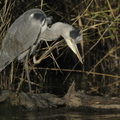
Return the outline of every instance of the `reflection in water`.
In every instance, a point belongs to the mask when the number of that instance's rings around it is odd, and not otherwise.
[[[71,110],[69,111],[65,109],[50,109],[42,110],[39,112],[17,112],[17,110],[13,109],[10,111],[1,111],[0,109],[0,120],[115,120],[120,119],[120,114],[99,114],[95,113],[81,112],[73,110],[73,111]]]

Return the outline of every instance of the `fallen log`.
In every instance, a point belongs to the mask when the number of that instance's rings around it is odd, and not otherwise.
[[[120,98],[116,97],[112,97],[98,96],[94,96],[86,94],[84,91],[80,91],[80,90],[76,92],[75,89],[75,83],[73,82],[69,89],[67,93],[64,97],[65,101],[64,99],[66,105],[69,107],[86,107],[93,108],[108,109],[116,109],[120,110]]]
[[[83,91],[75,91],[75,82],[73,82],[71,86],[70,86],[68,91],[66,95],[63,96],[65,97],[60,98],[53,94],[48,93],[36,94],[27,94],[23,92],[19,93],[15,93],[15,92],[10,93],[10,92],[6,90],[7,91],[2,91],[0,97],[0,102],[7,101],[5,100],[9,101],[12,106],[22,106],[27,109],[30,110],[37,110],[45,108],[56,108],[61,106],[73,108],[77,108],[80,107],[85,108],[87,107],[95,109],[107,109],[105,110],[111,109],[115,109],[120,110],[120,98],[114,97],[95,96],[92,96],[87,94]]]

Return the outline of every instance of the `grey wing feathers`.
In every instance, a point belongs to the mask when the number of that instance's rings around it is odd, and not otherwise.
[[[29,48],[35,43],[38,38],[37,38],[41,31],[41,26],[37,25],[36,25],[39,21],[34,18],[34,20],[32,14],[36,13],[36,12],[41,14],[43,20],[43,16],[46,20],[46,15],[44,14],[42,10],[38,9],[33,9],[31,10],[30,10],[21,15],[11,26],[8,31],[4,39],[3,40],[0,55],[0,71],[2,70],[11,62],[17,57],[21,55],[22,56],[18,58],[20,59],[24,59],[21,57],[25,57],[25,55],[28,51]],[[31,21],[35,21],[36,22],[31,22]],[[45,27],[44,30],[46,29]]]

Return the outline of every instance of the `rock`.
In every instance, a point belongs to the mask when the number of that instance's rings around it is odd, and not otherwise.
[[[9,90],[3,90],[2,92],[1,90],[0,98],[0,102],[2,102],[6,100],[10,95],[10,94]]]

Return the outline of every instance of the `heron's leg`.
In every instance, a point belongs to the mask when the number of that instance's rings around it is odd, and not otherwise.
[[[26,77],[27,75],[28,82],[29,92],[32,93],[31,85],[30,80],[29,72],[28,63],[28,55],[26,55],[25,63],[24,67],[25,65]]]

